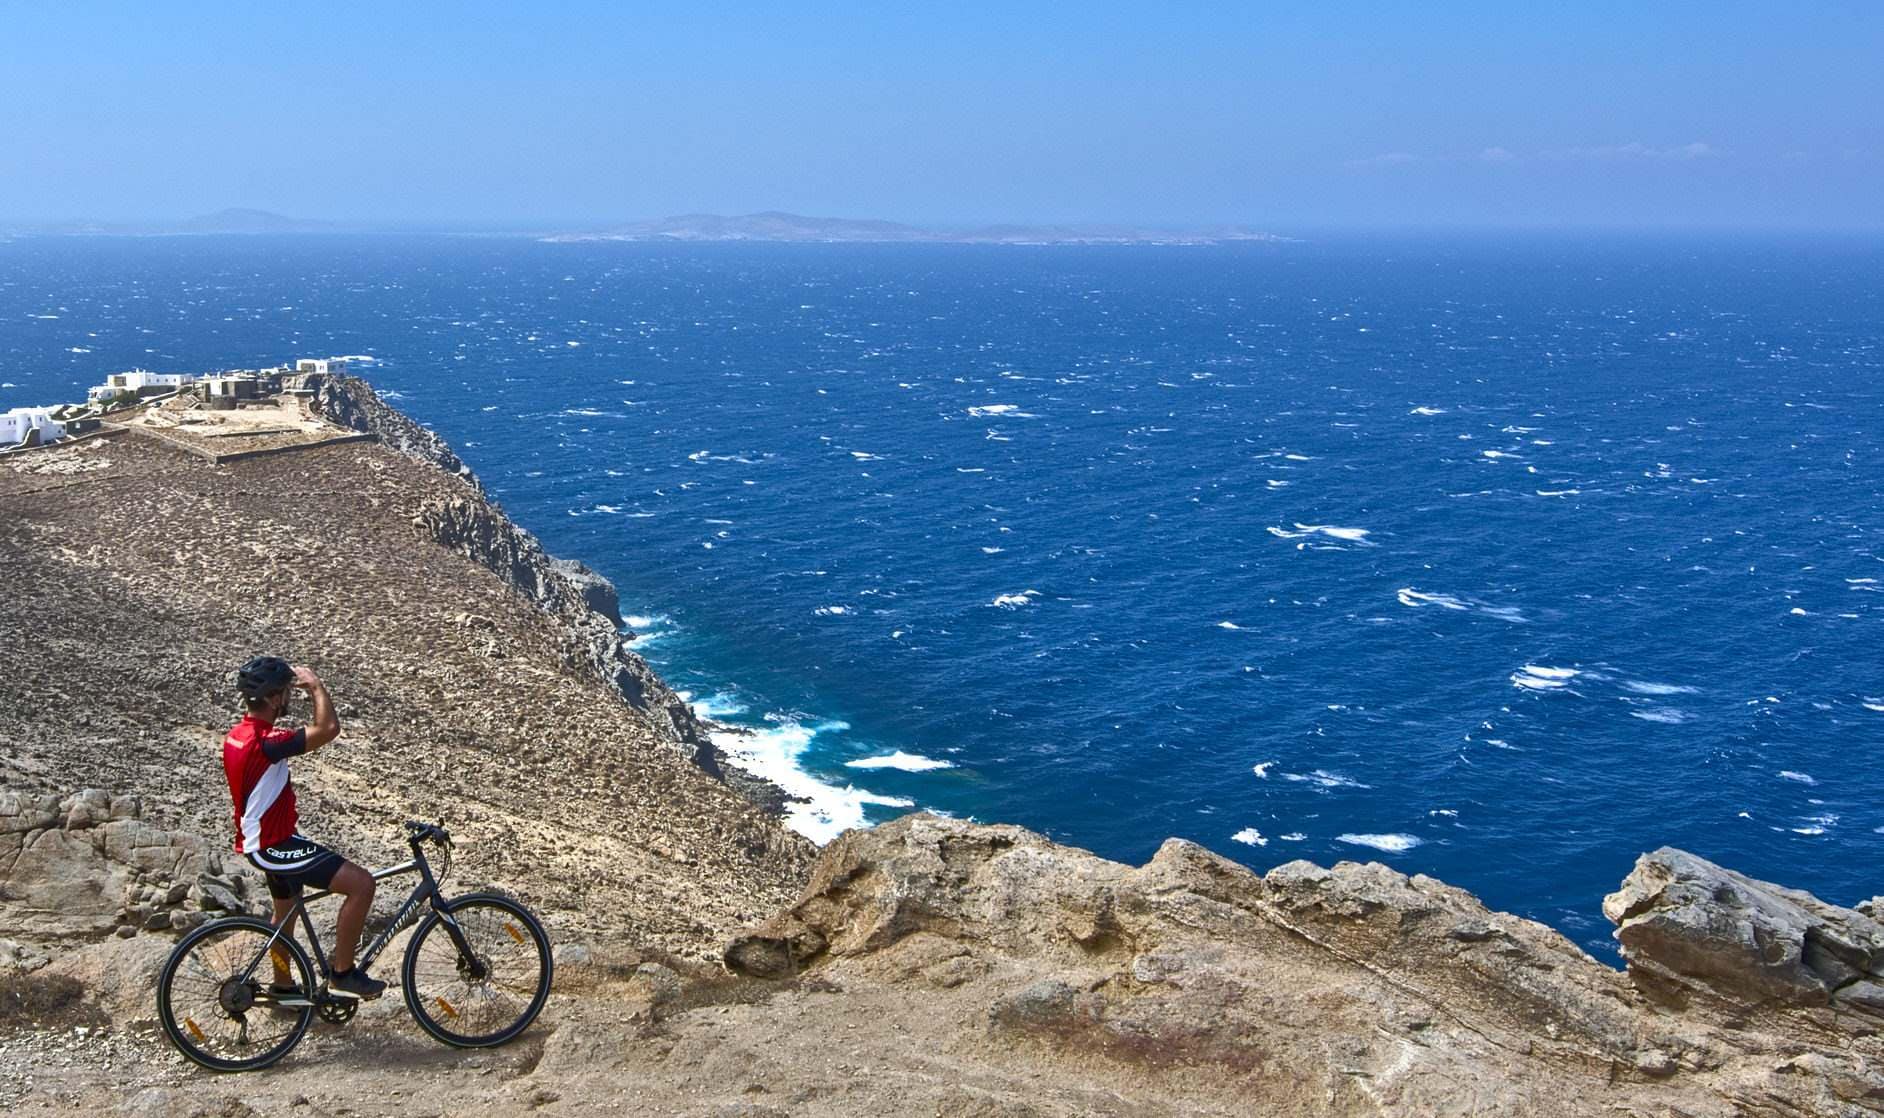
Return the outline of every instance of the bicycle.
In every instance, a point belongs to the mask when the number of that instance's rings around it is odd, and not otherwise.
[[[407,1010],[426,1033],[455,1047],[495,1047],[517,1037],[534,1021],[548,997],[553,971],[550,942],[538,919],[518,901],[494,892],[476,892],[444,900],[440,885],[450,868],[450,836],[439,826],[408,821],[405,825],[411,860],[371,873],[377,881],[416,872],[421,880],[355,965],[364,970],[429,901],[431,910],[419,923],[406,948],[399,981]],[[335,1025],[352,1019],[359,1002],[327,992],[332,971],[306,906],[332,894],[325,890],[302,896],[278,926],[251,914],[206,922],[180,940],[163,967],[156,990],[160,1023],[171,1042],[191,1061],[216,1071],[246,1071],[266,1067],[281,1059],[303,1038],[315,1014]],[[445,854],[436,876],[422,846],[434,841]],[[314,951],[314,962],[292,932],[298,918]]]

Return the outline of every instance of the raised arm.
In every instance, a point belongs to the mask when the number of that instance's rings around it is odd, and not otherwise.
[[[305,751],[311,753],[334,740],[339,734],[341,728],[329,693],[312,669],[305,666],[295,666],[295,687],[309,694],[312,702],[312,717],[305,729]]]

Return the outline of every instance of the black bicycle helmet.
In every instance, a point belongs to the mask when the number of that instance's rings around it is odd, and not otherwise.
[[[238,669],[236,683],[238,691],[247,699],[260,699],[274,694],[292,682],[294,676],[292,667],[286,660],[272,656],[260,656],[251,659]]]

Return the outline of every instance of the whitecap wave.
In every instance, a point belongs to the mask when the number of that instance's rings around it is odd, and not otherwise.
[[[1630,715],[1635,718],[1647,721],[1665,724],[1680,724],[1691,720],[1691,715],[1684,711],[1672,708],[1651,708],[1643,710],[1630,710]]]
[[[1011,404],[996,404],[992,405],[972,406],[965,409],[967,416],[982,418],[998,416],[1005,416],[1021,418],[1037,418],[1032,414],[1021,411],[1019,405]]]
[[[1551,667],[1526,664],[1510,676],[1511,682],[1522,689],[1541,691],[1557,690],[1566,687],[1570,680],[1582,673],[1577,669]]]
[[[992,607],[1008,609],[1014,609],[1034,604],[1033,599],[1040,596],[1040,591],[1030,589],[1016,594],[1005,594],[997,596],[988,605]]]
[[[1259,778],[1267,779],[1269,775],[1269,770],[1276,762],[1272,760],[1258,763],[1254,765],[1252,771]]]
[[[1814,785],[1818,783],[1816,779],[1808,774],[1801,772],[1789,770],[1782,770],[1776,773],[1777,778],[1807,785]]]
[[[841,616],[853,613],[853,608],[842,604],[817,607],[813,612],[818,616]]]
[[[1298,539],[1318,535],[1366,546],[1373,546],[1367,538],[1370,533],[1368,529],[1327,525],[1311,525],[1299,523],[1294,524],[1294,531],[1275,526],[1269,526],[1266,530],[1276,537],[1286,539]]]
[[[1411,409],[1409,414],[1425,416],[1434,416],[1446,414],[1447,409],[1424,406],[1419,406]]]
[[[1619,685],[1624,689],[1638,694],[1660,696],[1697,693],[1699,689],[1691,686],[1669,684],[1632,680],[1623,680]]]
[[[1243,626],[1228,620],[1222,620],[1217,622],[1215,627],[1230,631],[1243,631]]]
[[[1384,834],[1362,833],[1345,833],[1337,836],[1336,841],[1353,845],[1365,846],[1388,853],[1403,853],[1423,843],[1424,840],[1412,835],[1400,833]]]
[[[888,754],[863,758],[846,762],[846,767],[866,770],[891,769],[908,772],[922,772],[956,767],[954,762],[896,750]]]
[[[1318,769],[1306,774],[1294,773],[1282,773],[1284,779],[1292,782],[1309,783],[1322,788],[1346,788],[1367,789],[1371,786],[1343,774]]]
[[[1232,841],[1253,846],[1266,846],[1269,840],[1262,835],[1260,831],[1254,828],[1246,828],[1231,836]]]
[[[1445,594],[1420,592],[1411,588],[1401,588],[1396,593],[1398,600],[1405,606],[1417,608],[1429,605],[1436,605],[1449,610],[1466,611],[1471,609],[1466,603],[1457,598]]]

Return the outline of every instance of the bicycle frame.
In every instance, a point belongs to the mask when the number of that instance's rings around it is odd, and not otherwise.
[[[411,839],[413,857],[405,862],[370,872],[376,882],[416,872],[421,880],[399,907],[393,919],[373,942],[358,954],[355,965],[358,970],[366,970],[396,935],[412,921],[422,903],[429,902],[441,920],[450,939],[462,956],[473,956],[472,951],[457,922],[442,905],[439,885],[420,847],[420,838]],[[275,931],[241,975],[241,980],[247,983],[285,934],[290,937],[297,918],[303,924],[322,982],[331,979],[333,971],[307,909],[310,903],[333,895],[334,890],[321,890],[298,897],[287,915],[275,925]]]

